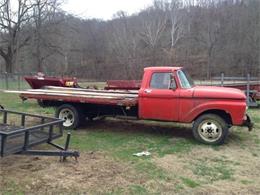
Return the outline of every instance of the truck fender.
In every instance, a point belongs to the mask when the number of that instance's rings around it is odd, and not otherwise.
[[[233,124],[233,120],[232,114],[229,110],[224,107],[227,107],[220,102],[215,102],[209,103],[211,102],[207,102],[203,104],[201,104],[195,107],[188,112],[183,116],[183,122],[191,122],[193,121],[200,116],[205,113],[209,113],[216,114],[220,115],[224,119],[228,117],[227,121],[228,120],[231,120],[228,122]]]

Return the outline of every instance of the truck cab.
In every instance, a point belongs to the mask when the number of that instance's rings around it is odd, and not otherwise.
[[[196,86],[193,81],[183,68],[179,67],[148,67],[150,68],[145,68],[142,83],[139,91],[138,108],[139,106],[138,112],[139,118],[149,120],[170,121],[186,123],[193,123],[193,133],[195,138],[204,143],[211,144],[222,144],[227,136],[229,128],[234,125],[243,126],[248,126],[250,130],[252,127],[251,119],[246,114],[246,97],[242,91],[233,88],[204,86]]]

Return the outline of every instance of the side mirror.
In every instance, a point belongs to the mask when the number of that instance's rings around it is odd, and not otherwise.
[[[173,75],[171,73],[170,78],[170,84],[169,89],[176,90],[177,87],[176,84],[175,80]]]

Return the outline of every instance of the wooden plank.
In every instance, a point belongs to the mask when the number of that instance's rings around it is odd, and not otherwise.
[[[92,89],[76,88],[61,87],[53,86],[46,86],[45,89],[53,89],[64,90],[79,91],[94,92],[112,93],[121,93],[134,94],[138,94],[138,90],[108,90],[96,89]]]
[[[107,96],[102,96],[83,94],[74,94],[58,93],[41,92],[33,91],[20,91],[10,90],[6,90],[3,92],[10,93],[14,93],[24,95],[41,95],[58,96],[75,97],[87,98],[108,99],[116,99],[120,100],[125,99],[133,99],[137,97],[133,97],[117,96],[111,96],[105,95]]]
[[[26,91],[31,92],[48,93],[63,94],[67,94],[82,95],[103,96],[120,97],[126,97],[133,98],[138,97],[138,94],[131,94],[123,93],[125,94],[121,93],[120,94],[110,93],[94,92],[72,91],[70,90],[64,91],[66,90],[52,90],[46,89],[48,90],[40,89],[30,89],[32,90],[28,90]]]
[[[138,99],[136,98],[130,98],[132,99],[126,98],[110,98],[112,99],[104,98],[93,98],[85,97],[73,96],[75,97],[69,96],[56,96],[45,94],[46,95],[30,94],[22,94],[22,97],[29,99],[38,99],[50,101],[57,101],[72,102],[85,103],[96,104],[100,104],[107,105],[107,104],[111,105],[130,106],[134,106],[138,104]]]

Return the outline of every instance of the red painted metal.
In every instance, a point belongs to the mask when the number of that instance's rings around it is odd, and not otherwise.
[[[139,90],[141,87],[141,80],[108,80],[107,82],[107,86],[104,88],[107,90],[112,90],[110,89],[117,90]],[[252,83],[254,84],[250,84],[250,90],[254,92],[253,95],[253,96],[256,100],[260,100],[260,83]],[[245,83],[238,83],[234,84],[224,84],[224,87],[233,88],[240,89],[238,90],[246,91],[247,89],[247,84]],[[217,84],[217,86],[220,86],[222,84]]]
[[[253,96],[256,100],[260,100],[260,82],[253,82],[255,83],[250,83],[250,86],[249,87],[252,92],[253,90]],[[245,83],[238,83],[234,84],[224,84],[225,87],[228,87],[240,89],[240,90],[245,91],[247,90],[247,84]]]
[[[110,89],[117,90],[136,90],[140,89],[141,85],[141,80],[108,80],[107,82],[107,86],[104,88],[107,90],[112,90]]]
[[[82,97],[66,95],[67,96],[56,94],[52,95],[44,94],[39,95],[35,94],[21,94],[21,98],[29,98],[43,100],[66,102],[71,102],[95,104],[130,106],[136,106],[138,109],[138,118],[143,119],[150,119],[166,121],[172,121],[189,123],[205,112],[209,112],[213,110],[221,111],[230,115],[233,125],[241,125],[245,122],[246,108],[246,96],[241,90],[237,89],[221,87],[199,86],[195,86],[187,89],[181,87],[179,79],[177,75],[177,71],[181,70],[181,67],[152,67],[148,68],[145,68],[141,86],[138,92],[138,97],[127,98],[121,97],[109,99],[103,96],[97,96],[93,98],[80,96]],[[176,89],[152,89],[150,86],[150,81],[153,73],[162,72],[172,73],[174,79],[175,79],[177,87]],[[150,93],[146,93],[148,89]]]
[[[219,87],[201,86],[197,86],[187,89],[181,88],[179,80],[175,72],[182,68],[162,67],[163,68],[157,67],[155,68],[146,68],[145,71],[141,87],[139,91],[139,97],[138,101],[139,111],[139,117],[143,119],[151,119],[160,120],[181,122],[190,123],[197,117],[203,113],[212,110],[220,110],[225,112],[231,116],[232,122],[235,125],[242,125],[244,121],[244,118],[246,110],[246,97],[244,93],[240,90],[231,88]],[[150,89],[150,83],[151,75],[155,72],[172,72],[176,81],[177,85],[177,89],[174,90],[170,89],[160,90]],[[148,89],[152,91],[149,93],[144,92]]]
[[[45,86],[51,86],[68,87],[76,87],[77,85],[77,79],[75,78],[64,77],[60,78],[56,77],[43,76],[39,76],[35,75],[37,76],[25,76],[24,78],[28,83],[31,87],[33,89],[39,89],[44,87]]]

